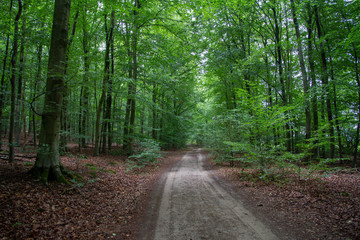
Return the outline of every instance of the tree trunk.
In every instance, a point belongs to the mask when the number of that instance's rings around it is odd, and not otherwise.
[[[309,95],[308,97],[309,91],[309,86],[305,65],[301,42],[301,37],[300,33],[299,26],[296,15],[296,10],[294,0],[291,0],[291,7],[293,19],[295,30],[297,41],[299,57],[300,66],[302,75],[302,78],[304,93],[305,117],[306,121],[305,128],[305,138],[310,140],[311,136],[311,117],[310,108]]]
[[[109,43],[110,45],[111,54],[111,58],[109,60],[111,64],[111,69],[109,73],[107,92],[106,103],[104,107],[105,111],[104,112],[104,121],[103,142],[103,147],[102,152],[106,153],[106,142],[109,150],[111,150],[111,143],[112,145],[111,138],[111,131],[112,127],[111,122],[111,118],[112,98],[112,80],[114,72],[114,45],[113,43],[114,39],[114,35],[112,35]],[[113,15],[111,18],[111,26],[115,26],[115,20]]]
[[[315,158],[318,158],[320,153],[319,152],[319,148],[318,144],[319,140],[318,125],[319,127],[318,106],[318,102],[317,85],[315,72],[315,68],[313,48],[313,11],[310,3],[307,3],[306,6],[308,16],[307,23],[307,29],[308,37],[307,41],[308,51],[309,73],[310,72],[309,76],[311,81],[311,89],[310,93],[311,97],[312,113],[313,117],[312,132],[313,137],[315,137],[313,153],[314,153]]]
[[[318,8],[315,4],[315,17],[319,41],[320,41],[319,46],[320,44],[320,52],[322,71],[322,78],[321,78],[326,97],[325,102],[326,100],[326,106],[327,116],[329,124],[330,147],[330,152],[329,154],[330,158],[334,158],[335,148],[333,119],[331,105],[331,97],[329,89],[328,76],[328,72],[327,63],[324,44],[322,39],[324,35],[322,27],[320,21],[320,16],[318,10]]]
[[[108,122],[107,126],[108,138],[108,150],[111,151],[113,138],[112,129],[113,129],[113,125],[111,120],[112,116],[112,103],[113,99],[112,99],[113,79],[115,70],[114,43],[114,34],[112,35],[111,44],[111,75],[109,81],[109,85],[107,103],[107,116]],[[112,19],[112,25],[115,26],[115,15]]]
[[[68,41],[68,29],[70,10],[70,0],[55,0],[55,4],[49,58],[44,107],[42,118],[38,152],[35,164],[30,171],[32,174],[46,184],[49,179],[54,179],[59,182],[68,183],[63,174],[65,173],[60,163],[59,144],[60,119],[63,97],[65,64]]]
[[[275,41],[276,63],[278,70],[281,88],[281,95],[284,106],[288,105],[287,104],[287,99],[286,90],[283,71],[282,60],[282,52],[280,36],[280,32],[277,13],[276,6],[275,2],[271,4],[273,5],[271,8],[273,12],[274,22],[274,29]],[[289,117],[286,117],[285,129],[286,133],[285,132],[286,138],[286,147],[287,151],[291,152],[291,140],[290,129],[289,124],[287,118]]]
[[[15,141],[18,146],[20,144],[21,124],[21,110],[23,107],[23,91],[24,83],[23,83],[25,59],[25,41],[26,23],[26,19],[24,18],[23,17],[22,24],[21,44],[20,51],[20,59],[19,64],[20,62],[19,72],[18,83],[17,92],[16,109],[15,130]],[[24,134],[24,142],[26,141],[26,137],[25,128],[23,128]],[[22,12],[24,12],[25,8],[24,8]]]
[[[137,70],[137,43],[139,27],[138,28],[137,19],[138,11],[134,9],[134,23],[132,35],[131,51],[129,53],[132,58],[131,66],[129,72],[129,77],[132,78],[132,82],[129,83],[128,96],[128,100],[126,110],[126,114],[124,130],[124,149],[127,155],[133,155],[133,146],[132,148],[134,137],[135,118],[136,102],[135,98],[136,94],[136,90]],[[138,9],[141,7],[139,1],[135,0],[135,8]],[[128,120],[128,125],[126,124]]]
[[[19,22],[22,11],[22,1],[18,0],[18,6],[19,4],[18,12],[15,18],[14,40],[13,41],[13,52],[11,62],[11,77],[10,81],[11,85],[11,111],[10,115],[9,144],[9,162],[13,163],[14,159],[14,149],[15,145],[14,140],[15,115],[16,95],[16,67],[17,69],[16,63],[18,48],[18,42]]]
[[[157,139],[157,133],[156,129],[157,123],[157,110],[156,112],[157,104],[157,86],[155,83],[153,86],[152,103],[153,103],[152,120],[152,137],[153,139]]]
[[[2,150],[2,127],[3,129],[2,120],[3,110],[4,106],[5,94],[4,95],[5,89],[5,77],[7,61],[9,49],[9,34],[7,34],[6,46],[5,51],[5,55],[3,61],[3,66],[1,80],[0,85],[1,83],[0,90],[0,150]]]
[[[106,40],[105,61],[104,72],[103,87],[101,96],[97,110],[96,120],[95,139],[95,147],[94,156],[98,156],[99,155],[100,147],[100,121],[102,109],[105,100],[106,90],[107,84],[109,80],[110,60],[110,46],[113,33],[114,24],[114,20],[112,20],[115,16],[114,10],[113,12],[112,10],[111,17],[111,25],[109,31],[107,28],[107,23],[106,25],[107,19],[105,15],[105,22]]]
[[[88,83],[89,81],[89,72],[90,68],[89,53],[89,38],[86,26],[86,10],[85,8],[83,15],[83,38],[82,45],[83,43],[84,63],[84,68],[83,83],[81,87],[80,99],[80,103],[79,126],[79,152],[81,148],[81,147],[85,147],[86,145],[87,122],[89,110],[88,111],[89,91]]]
[[[127,153],[132,151],[132,146],[130,146],[129,131],[129,126],[131,111],[132,93],[131,88],[132,90],[132,84],[134,83],[129,82],[128,85],[128,95],[126,104],[125,109],[124,130],[123,150]],[[130,31],[127,26],[127,36],[125,44],[127,45],[129,61],[128,64],[128,78],[131,79],[133,78],[132,62],[132,58],[130,46],[130,38],[129,40]]]

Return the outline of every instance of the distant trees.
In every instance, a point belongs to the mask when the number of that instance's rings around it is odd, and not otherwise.
[[[251,3],[218,0],[214,5],[202,8],[205,28],[217,30],[203,30],[211,46],[205,58],[208,64],[205,85],[213,94],[206,112],[210,114],[205,125],[213,127],[209,133],[204,133],[209,144],[220,149],[242,147],[248,151],[258,150],[284,149],[293,153],[304,153],[307,159],[343,157],[344,152],[347,156],[353,155],[353,165],[356,165],[357,151],[359,143],[358,128],[358,70],[357,44],[354,43],[359,21],[359,4],[355,1],[284,1],[280,0],[268,1],[258,0]],[[217,117],[212,117],[215,110]]]

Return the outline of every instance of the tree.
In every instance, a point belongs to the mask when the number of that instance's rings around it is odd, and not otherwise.
[[[14,40],[13,41],[13,52],[11,62],[11,71],[12,69],[10,83],[11,81],[11,107],[9,137],[9,162],[13,162],[14,160],[14,149],[15,145],[14,141],[15,121],[15,117],[16,95],[16,76],[17,68],[16,64],[18,49],[18,45],[19,25],[19,21],[21,16],[22,10],[22,1],[18,0],[18,12],[15,18]]]
[[[38,151],[35,163],[31,170],[32,174],[46,184],[49,179],[55,179],[59,182],[68,183],[64,176],[64,170],[60,162],[59,145],[59,140],[60,120],[64,87],[64,73],[66,62],[65,63],[68,43],[68,30],[71,0],[56,0],[55,2],[53,24],[51,38],[51,42],[48,67],[48,74],[46,84],[46,89],[44,107],[42,115],[42,119]]]
[[[104,76],[102,90],[101,97],[97,108],[95,128],[96,128],[95,133],[95,148],[94,155],[97,156],[99,155],[100,145],[100,120],[101,114],[105,101],[107,89],[107,87],[110,77],[110,52],[111,46],[113,43],[113,36],[115,12],[114,13],[114,9],[111,14],[111,20],[110,29],[107,28],[107,22],[106,24],[107,18],[105,14],[105,22],[106,44],[105,57],[104,72]]]
[[[305,116],[306,120],[305,129],[305,138],[310,140],[311,136],[311,118],[309,96],[309,87],[308,78],[306,70],[301,41],[301,36],[297,17],[296,8],[294,1],[295,0],[291,0],[291,8],[294,25],[297,40],[299,59],[302,77],[304,93]]]

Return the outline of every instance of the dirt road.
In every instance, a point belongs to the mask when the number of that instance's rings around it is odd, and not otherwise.
[[[247,240],[274,240],[279,238],[259,220],[245,208],[240,200],[234,198],[219,185],[204,168],[205,157],[200,148],[186,153],[182,159],[164,178],[156,193],[157,195],[152,201],[147,221],[144,225],[141,233],[138,239],[173,240],[199,240],[203,239],[226,240],[238,239]]]

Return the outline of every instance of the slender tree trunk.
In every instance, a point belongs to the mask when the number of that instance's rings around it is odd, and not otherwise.
[[[309,73],[310,72],[309,76],[311,81],[311,89],[310,93],[311,97],[312,113],[313,118],[312,131],[312,136],[315,137],[314,146],[315,144],[314,151],[313,149],[315,158],[318,158],[320,153],[319,152],[319,148],[318,144],[319,140],[319,135],[318,131],[319,127],[318,106],[318,102],[317,85],[315,72],[315,68],[313,48],[313,11],[310,3],[307,3],[306,6],[308,16],[307,23],[307,29],[308,37],[307,41],[308,51]]]
[[[105,15],[105,22],[106,40],[105,61],[104,72],[103,87],[101,96],[97,110],[95,127],[96,125],[95,134],[95,148],[94,155],[97,156],[99,155],[100,147],[100,121],[102,109],[105,99],[107,85],[109,80],[110,60],[110,46],[113,33],[113,28],[114,28],[113,24],[114,22],[115,21],[111,20],[111,25],[109,31],[107,28],[107,23],[106,25],[107,19]],[[111,19],[115,17],[115,15],[114,11],[112,11],[111,15]]]
[[[126,115],[125,124],[127,124],[127,119],[129,124],[124,126],[124,150],[128,155],[132,155],[133,151],[133,146],[132,148],[134,137],[135,120],[136,100],[135,98],[136,94],[137,68],[138,68],[137,63],[137,45],[139,28],[137,22],[138,9],[140,9],[140,2],[137,0],[135,0],[134,20],[132,36],[131,43],[131,49],[132,65],[130,70],[132,73],[131,74],[132,81],[129,85],[129,89],[128,93],[129,93],[126,111]]]
[[[22,1],[18,0],[18,12],[15,18],[14,40],[13,41],[13,52],[11,62],[11,77],[10,81],[11,85],[11,111],[10,116],[9,149],[9,162],[13,163],[14,159],[14,149],[15,145],[14,140],[15,115],[16,95],[16,64],[18,48],[19,23],[22,11]]]
[[[102,152],[106,153],[106,143],[108,143],[108,149],[111,150],[111,143],[112,145],[111,138],[111,118],[112,98],[112,81],[114,70],[114,45],[113,43],[114,39],[114,35],[112,35],[109,43],[110,45],[111,57],[109,60],[111,64],[110,69],[111,72],[109,73],[110,75],[108,79],[108,86],[107,91],[106,104],[104,107],[105,111],[104,112],[104,122],[103,141]],[[112,16],[111,21],[111,26],[115,26],[115,22],[114,16]]]
[[[293,77],[292,66],[292,58],[291,60],[292,51],[293,50],[286,46],[285,50],[282,51],[284,55],[283,60],[284,58],[284,64],[285,72],[284,79],[286,80],[285,84],[286,88],[287,104],[292,105],[293,96],[292,92],[293,88],[292,84],[293,80],[292,75]],[[297,124],[296,120],[291,120],[289,119],[293,119],[291,110],[287,112],[288,118],[287,122],[288,122],[289,127],[290,147],[292,153],[296,153],[296,148],[297,134],[294,129],[293,125],[297,126]],[[285,18],[286,41],[285,46],[289,45],[290,34],[289,33],[289,19],[286,15]],[[284,10],[287,12],[287,9]]]
[[[107,128],[108,136],[108,150],[111,151],[113,139],[112,128],[113,130],[113,125],[111,120],[112,116],[112,104],[113,100],[112,96],[113,82],[112,82],[114,77],[115,69],[115,62],[114,51],[115,53],[114,46],[114,33],[111,40],[111,74],[109,82],[109,86],[107,102],[107,111],[108,125],[107,123],[108,129]],[[112,19],[112,25],[115,26],[115,15]]]
[[[326,99],[325,98],[326,104],[327,116],[329,124],[330,147],[330,158],[334,158],[335,148],[333,119],[331,105],[331,97],[329,89],[328,76],[328,72],[327,63],[324,44],[322,39],[324,35],[320,20],[320,18],[317,5],[316,7],[315,5],[315,18],[316,22],[319,41],[321,61],[322,71],[322,82],[325,93]]]
[[[152,120],[152,137],[153,139],[157,139],[157,133],[156,129],[157,123],[157,110],[156,112],[157,104],[157,86],[155,83],[153,86],[152,103],[153,103]]]
[[[295,5],[294,0],[291,0],[291,7],[293,19],[295,30],[297,40],[299,59],[301,72],[302,74],[302,78],[304,93],[305,116],[306,120],[305,129],[305,138],[310,140],[311,136],[311,114],[310,110],[309,93],[309,85],[306,71],[301,42],[301,36],[299,28],[299,26],[296,15],[296,9]]]
[[[275,45],[276,59],[276,64],[278,69],[281,88],[281,95],[283,102],[283,103],[286,107],[287,103],[287,96],[284,78],[282,62],[282,52],[280,36],[280,31],[279,27],[278,18],[276,7],[276,2],[272,2],[273,6],[271,8],[273,12],[274,22],[274,29],[275,41],[276,47]],[[291,152],[291,137],[289,124],[288,120],[286,120],[285,127],[286,143],[286,147],[287,151]]]
[[[79,142],[79,152],[81,148],[86,146],[86,144],[87,122],[89,111],[87,105],[88,107],[89,95],[89,86],[88,88],[89,76],[90,65],[89,54],[89,38],[86,26],[86,10],[85,8],[83,15],[83,38],[82,45],[83,43],[84,63],[84,68],[83,83],[81,87],[80,102],[79,126],[79,133],[80,137]]]
[[[26,20],[27,19],[23,18],[22,25],[21,43],[20,52],[20,61],[18,82],[17,93],[16,107],[15,132],[15,141],[18,146],[20,144],[21,124],[21,110],[23,107],[23,103],[22,99],[24,94],[22,90],[23,90],[24,83],[25,84],[23,80],[24,75],[25,55],[25,40],[26,24]],[[24,136],[24,142],[26,141],[26,137],[25,128],[23,128]],[[24,12],[26,8],[24,8],[22,12]]]
[[[46,184],[49,179],[55,179],[59,182],[68,183],[64,176],[65,172],[60,162],[59,145],[60,118],[62,107],[64,84],[65,63],[68,43],[68,29],[70,10],[70,0],[55,0],[55,4],[51,40],[46,88],[44,107],[42,118],[38,152],[35,164],[30,172]]]
[[[2,131],[3,127],[2,123],[3,119],[2,119],[4,104],[5,99],[5,95],[6,85],[5,80],[7,61],[9,53],[10,30],[7,34],[5,51],[5,55],[3,60],[3,64],[1,80],[0,84],[0,151],[2,148]],[[9,13],[11,19],[11,14],[13,6],[13,0],[11,0],[10,3]]]
[[[3,129],[2,120],[4,119],[2,119],[4,104],[5,96],[4,91],[5,93],[5,77],[7,61],[9,49],[9,35],[8,33],[6,42],[5,55],[3,61],[3,66],[1,80],[0,85],[1,83],[0,90],[0,151],[2,148],[2,127]]]
[[[129,126],[130,121],[131,109],[132,95],[131,97],[132,91],[132,84],[134,83],[129,82],[128,85],[128,96],[125,108],[124,130],[124,135],[123,148],[126,153],[127,151],[127,154],[131,154],[128,152],[132,151],[132,146],[128,146],[130,145]],[[128,50],[129,60],[128,68],[129,79],[132,79],[133,74],[132,65],[130,46],[128,46]]]
[[[100,144],[101,148],[101,153],[106,153],[107,135],[107,124],[108,124],[106,116],[107,108],[106,109],[107,101],[107,94],[105,97],[103,109],[103,120],[101,124],[102,127],[101,132],[102,137],[101,140]],[[110,82],[110,79],[109,80]]]

